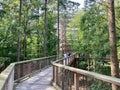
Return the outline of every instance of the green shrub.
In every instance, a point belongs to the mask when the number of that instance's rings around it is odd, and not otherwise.
[[[90,90],[112,90],[111,87],[112,86],[108,83],[104,83],[104,82],[98,80],[94,80],[93,84],[90,86]]]

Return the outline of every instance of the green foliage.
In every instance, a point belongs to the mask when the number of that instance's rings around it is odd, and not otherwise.
[[[87,68],[88,66],[86,61],[80,61],[78,65],[79,65],[78,68],[82,69],[87,70]]]
[[[94,69],[94,71],[98,70],[97,67],[101,65],[102,61],[101,60],[99,64],[99,59],[96,58],[98,58],[105,57],[109,55],[109,51],[110,47],[109,44],[108,29],[107,14],[107,10],[106,6],[97,4],[95,5],[92,6],[92,7],[85,11],[80,11],[72,21],[70,24],[71,28],[77,28],[76,32],[75,30],[68,34],[68,36],[71,35],[73,35],[69,37],[72,37],[73,40],[70,41],[75,44],[71,44],[71,48],[80,54],[84,54],[84,58],[87,58],[85,59],[87,60],[83,61],[87,63],[85,64],[92,64],[87,66],[89,66],[89,69]],[[91,60],[90,61],[89,63],[88,62],[88,58],[95,58]],[[76,38],[76,40],[73,39]],[[72,33],[75,32],[77,33]]]
[[[7,64],[8,66],[10,62],[10,58],[6,57],[0,57],[0,66],[3,65],[7,66]]]
[[[97,80],[92,81],[95,82],[90,86],[90,90],[112,90],[111,87],[112,86],[108,83],[105,83],[101,81]]]
[[[101,66],[101,68],[99,68],[99,72],[102,74],[111,76],[109,75],[111,75],[110,71],[111,71],[110,65],[108,66],[104,65],[106,66]]]
[[[27,59],[42,57],[43,57],[43,41],[44,19],[43,13],[44,9],[44,2],[40,0],[35,0],[26,1],[22,0],[22,6],[21,25],[19,25],[19,0],[5,0],[0,3],[1,6],[2,4],[2,8],[0,11],[0,57],[6,58],[6,57],[10,59],[1,59],[0,64],[3,63],[5,63],[7,61],[9,63],[11,62],[15,62],[17,58],[17,43],[18,33],[20,36],[20,41],[21,51],[20,60]],[[54,55],[56,54],[56,48],[57,39],[56,32],[56,28],[54,27],[56,23],[56,13],[51,12],[56,10],[51,6],[57,3],[50,3],[49,1],[48,5],[47,14],[47,52],[47,56]],[[26,54],[25,57],[24,59],[24,50]]]
[[[56,17],[54,14],[53,16],[49,14],[47,17],[48,22],[47,23],[47,33],[46,34],[47,38],[47,42],[46,45],[47,43],[46,47],[47,45],[46,51],[47,49],[47,56],[56,55],[57,54],[56,51],[57,51],[55,47],[56,47],[57,42],[56,29],[54,26],[56,21],[55,19]]]

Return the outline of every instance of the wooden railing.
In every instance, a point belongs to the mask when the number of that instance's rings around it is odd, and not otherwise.
[[[0,90],[13,90],[14,85],[15,81],[16,83],[23,79],[28,77],[32,75],[33,73],[38,72],[43,69],[51,65],[51,62],[55,61],[57,57],[55,56],[50,56],[52,57],[48,57],[35,59],[24,61],[13,63],[8,66],[2,73],[1,71],[0,78]]]
[[[76,60],[76,55],[74,54],[69,57],[59,60],[56,61],[52,63],[53,65],[53,86],[54,86],[60,90],[112,90],[111,85],[112,84],[114,84],[120,86],[120,80],[119,78],[115,78],[108,76],[92,72],[79,69],[69,66],[68,67],[69,63],[65,64],[65,62],[68,62]],[[120,90],[119,88],[118,90]]]
[[[0,73],[5,69],[5,65],[3,64],[1,64],[0,67]]]

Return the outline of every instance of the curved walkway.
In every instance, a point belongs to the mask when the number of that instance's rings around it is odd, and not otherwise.
[[[51,82],[53,77],[53,70],[51,66],[50,68],[48,68],[42,71],[38,74],[28,79],[27,80],[20,83],[19,83],[15,89],[16,90],[57,90],[55,88],[51,86]]]

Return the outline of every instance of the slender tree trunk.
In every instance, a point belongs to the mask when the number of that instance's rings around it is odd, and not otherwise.
[[[47,0],[45,0],[45,6],[44,19],[44,58],[46,55],[46,36],[47,24]]]
[[[37,56],[39,59],[40,55],[40,43],[39,36],[37,36]]]
[[[18,34],[17,46],[17,61],[20,61],[20,36]]]
[[[114,4],[114,0],[108,0],[108,13],[109,19],[108,17],[109,21],[109,33],[110,47],[110,53],[111,67],[111,73],[112,77],[119,77],[119,64],[117,54],[116,38],[116,32],[115,27],[116,29],[115,24],[115,17]],[[112,90],[118,90],[118,87],[116,85],[112,84]]]
[[[27,45],[27,36],[26,32],[28,25],[27,27],[28,23],[28,19],[26,19],[28,16],[28,7],[26,11],[27,12],[25,16],[24,17],[24,23],[25,21],[24,27],[24,31],[23,44],[23,60],[26,60],[27,54],[27,49],[26,51],[27,47],[26,49]]]
[[[26,60],[26,35],[25,33],[23,40],[23,60]]]
[[[40,40],[39,29],[37,29],[37,58],[40,58]],[[39,23],[39,18],[36,20],[37,24],[36,22],[36,27],[38,27]],[[39,13],[39,8],[38,10],[38,15]]]
[[[57,18],[58,16],[57,20],[58,26],[57,24],[58,32],[58,50],[57,53],[59,58],[59,52],[60,54],[59,49],[60,49],[59,40],[60,42],[59,37],[59,0],[58,1],[57,5],[58,3],[57,8],[57,13],[58,11],[57,15],[58,13]]]
[[[26,34],[27,26],[28,21],[27,20],[24,27],[24,31],[23,44],[23,60],[26,60],[27,54],[27,49],[26,51],[27,47],[27,38]]]
[[[18,31],[18,35],[17,46],[17,61],[20,61],[20,35]],[[22,4],[22,0],[20,0],[20,4],[19,9],[20,7],[19,12],[19,28],[21,25],[21,14]]]

